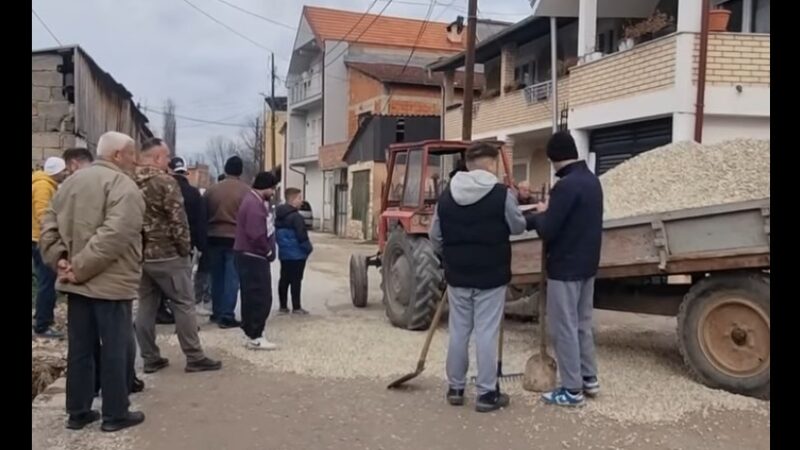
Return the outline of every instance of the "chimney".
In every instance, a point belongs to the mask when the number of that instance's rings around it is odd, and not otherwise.
[[[456,20],[447,26],[447,31],[448,33],[447,38],[449,42],[458,44],[462,43],[462,33],[464,29],[464,16],[457,16]]]

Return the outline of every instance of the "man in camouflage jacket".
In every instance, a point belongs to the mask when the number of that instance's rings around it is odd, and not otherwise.
[[[135,180],[145,200],[145,210],[143,224],[143,249],[144,259],[142,279],[139,289],[139,306],[136,319],[136,332],[143,360],[145,373],[153,373],[166,367],[170,362],[161,356],[156,341],[155,324],[160,302],[163,297],[167,298],[174,314],[178,338],[181,348],[187,359],[186,372],[197,372],[221,369],[221,362],[206,357],[201,346],[194,312],[195,304],[191,279],[191,242],[189,226],[179,185],[167,172],[170,155],[168,147],[159,139],[151,139],[144,143],[141,149]]]

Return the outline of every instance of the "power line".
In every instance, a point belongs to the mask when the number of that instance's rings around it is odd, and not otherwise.
[[[185,3],[197,11],[216,23],[222,26],[231,32],[242,38],[246,40],[252,44],[266,51],[273,52],[273,50],[257,42],[236,30],[205,11],[195,5],[188,0],[181,0]],[[282,60],[288,61],[288,59],[281,57]]]
[[[340,46],[342,42],[346,41],[347,38],[355,29],[368,14],[373,7],[377,4],[378,0],[373,0],[367,9],[359,18],[356,22],[345,34],[341,39],[337,41],[334,45],[328,52],[331,53]],[[330,63],[324,66],[327,67]],[[337,56],[334,60],[339,58]],[[388,1],[391,3],[391,0]]]
[[[371,22],[367,25],[353,41],[354,42],[358,42],[359,40],[371,27],[383,14],[386,10],[392,4],[393,0],[388,0],[381,10],[373,17]],[[346,50],[345,48],[337,57],[331,59],[329,63],[324,66],[327,67],[342,56]],[[347,34],[340,42],[345,41]],[[362,18],[368,14],[365,12],[362,16]],[[377,0],[373,1],[373,6],[377,1]],[[355,24],[351,31],[356,28]]]
[[[32,7],[32,12],[33,14],[39,22],[54,40],[56,41],[59,46],[63,45],[61,42],[51,30],[44,21]]]
[[[228,2],[224,0],[216,0],[219,2],[244,13],[260,19],[265,21],[288,29],[294,31],[298,30],[296,27],[283,23],[258,14]]]
[[[206,124],[225,126],[240,128],[247,128],[248,125],[237,124],[218,121],[209,120],[174,114],[175,117],[184,120]],[[166,114],[164,111],[158,110],[144,106],[140,108],[146,111],[154,113],[162,116]]]

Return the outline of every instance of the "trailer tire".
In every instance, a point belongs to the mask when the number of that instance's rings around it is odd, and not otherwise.
[[[770,287],[768,278],[754,274],[733,276],[714,276],[702,279],[691,288],[682,301],[678,316],[678,335],[680,352],[691,372],[704,384],[713,388],[720,388],[734,393],[769,399],[770,387]]]
[[[389,235],[383,254],[382,274],[383,298],[387,316],[393,326],[410,330],[426,330],[430,326],[437,303],[440,299],[443,274],[431,243],[426,237],[407,235],[402,228],[396,227]]]
[[[349,266],[350,270],[349,279],[350,277],[350,286],[351,300],[353,305],[358,308],[363,308],[367,306],[368,300],[368,269],[366,261],[366,256],[361,254],[352,254],[350,260]]]

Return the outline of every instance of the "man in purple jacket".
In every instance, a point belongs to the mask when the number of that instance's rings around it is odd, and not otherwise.
[[[272,304],[270,263],[275,259],[276,249],[274,220],[268,200],[274,195],[274,189],[278,182],[277,178],[270,172],[260,172],[254,180],[251,191],[244,196],[238,211],[234,247],[234,260],[240,281],[241,299],[242,328],[248,339],[247,348],[254,350],[270,350],[278,347],[274,344],[264,338],[264,329]]]

